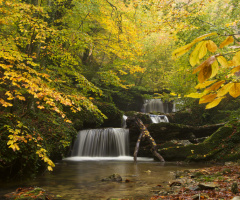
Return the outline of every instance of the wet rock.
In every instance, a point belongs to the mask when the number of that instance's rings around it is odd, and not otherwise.
[[[170,187],[177,186],[181,186],[182,184],[182,183],[178,181],[175,181],[171,183],[170,186]]]
[[[200,183],[198,186],[200,191],[201,190],[212,190],[216,188],[217,186],[218,188],[218,185],[214,183],[210,182],[211,183]]]
[[[230,200],[240,200],[240,196],[235,196],[235,197]]]
[[[192,191],[198,191],[199,189],[199,187],[197,186],[190,186],[188,189]]]
[[[103,179],[101,180],[104,181],[110,181],[121,182],[122,181],[122,177],[118,174],[114,174],[110,175],[110,176]]]
[[[205,194],[196,194],[191,197],[193,200],[205,199],[208,199],[209,197]]]

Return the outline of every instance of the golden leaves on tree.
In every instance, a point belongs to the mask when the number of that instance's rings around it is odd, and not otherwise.
[[[206,105],[206,109],[212,108],[218,105],[221,101],[228,94],[235,98],[240,96],[240,84],[237,72],[240,72],[240,51],[227,53],[226,55],[230,54],[233,59],[228,61],[226,58],[230,59],[229,56],[225,56],[224,53],[212,55],[200,64],[200,60],[204,58],[208,53],[215,53],[218,49],[217,45],[211,40],[202,40],[206,38],[206,35],[203,35],[192,42],[174,51],[172,55],[177,56],[182,55],[194,46],[195,43],[198,43],[191,53],[189,59],[190,64],[194,67],[194,66],[199,65],[193,70],[193,74],[194,74],[199,72],[198,77],[199,84],[194,88],[200,90],[204,90],[201,92],[193,93],[184,96],[194,98],[200,98],[199,103],[209,103]],[[222,49],[228,45],[234,42],[233,36],[227,36],[225,40],[219,44],[219,48]],[[208,36],[217,35],[215,34],[208,34]],[[218,76],[216,75],[221,74]]]
[[[228,36],[220,45],[219,47],[222,48],[225,46],[226,46],[234,42],[234,40],[233,36]]]

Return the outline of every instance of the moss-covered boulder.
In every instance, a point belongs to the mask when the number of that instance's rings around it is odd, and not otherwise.
[[[178,161],[182,160],[195,161],[221,161],[236,160],[240,158],[240,128],[239,130],[240,125],[238,121],[233,123],[229,123],[223,127],[220,128],[203,142],[198,144],[192,144],[185,146],[174,146],[166,148],[162,148],[159,144],[159,153],[163,156],[165,160],[170,161]]]
[[[151,124],[152,122],[150,117],[149,114],[145,113],[138,112],[132,111],[127,111],[129,112],[125,112],[125,115],[129,117],[134,117],[138,118],[146,125]],[[129,128],[129,125],[128,126]]]
[[[183,146],[182,141],[178,141],[181,140],[188,140],[193,143],[198,143],[202,141],[208,136],[212,135],[218,128],[224,125],[224,124],[211,125],[201,126],[195,126],[197,127],[192,126],[170,123],[158,123],[156,124],[148,124],[146,125],[151,135],[154,139],[157,144],[160,145],[160,148],[164,148],[178,146]],[[131,127],[129,122],[130,134],[130,149],[131,155],[134,151],[134,149],[139,136],[139,131],[136,127],[132,126]],[[152,156],[150,149],[149,143],[145,141],[141,141],[140,147],[139,150],[139,156]],[[133,122],[130,123],[133,124]],[[174,142],[172,141],[175,140]]]
[[[105,116],[107,116],[107,119],[104,119],[102,125],[101,123],[101,127],[121,127],[122,125],[122,120],[123,112],[118,109],[114,104],[108,103],[98,103],[98,107]]]
[[[192,129],[186,126],[178,124],[168,123],[159,123],[155,124],[151,124],[148,126],[148,130],[157,143],[162,143],[170,140],[177,139],[194,139],[195,137]]]
[[[149,124],[148,129],[153,138],[158,142],[156,143],[161,143],[172,140],[188,140],[192,141],[197,138],[200,138],[209,136],[213,133],[220,127],[224,125],[224,124],[209,125],[203,126],[191,126],[178,124],[170,123],[160,123],[156,124]]]

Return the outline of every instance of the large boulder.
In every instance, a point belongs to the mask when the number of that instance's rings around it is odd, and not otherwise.
[[[232,124],[230,123],[220,128],[209,137],[201,143],[197,144],[192,144],[185,146],[179,146],[177,145],[166,148],[162,148],[160,144],[158,150],[165,160],[170,161],[179,161],[183,160],[192,161],[225,161],[236,160],[240,158],[239,150],[240,148],[240,130],[233,128],[240,126],[239,122]]]

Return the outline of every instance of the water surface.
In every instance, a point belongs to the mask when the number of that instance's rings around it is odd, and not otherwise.
[[[47,172],[43,176],[39,177],[33,181],[24,184],[16,183],[6,184],[2,183],[0,194],[1,195],[14,191],[17,187],[28,186],[38,186],[56,195],[60,195],[65,199],[70,200],[89,199],[103,199],[105,200],[109,198],[142,199],[150,199],[150,197],[155,195],[156,187],[160,185],[165,186],[167,185],[169,181],[173,179],[173,172],[179,170],[192,169],[204,167],[207,165],[195,165],[176,163],[164,163],[151,161],[151,159],[140,159],[136,164],[131,160],[120,161],[118,160],[100,160],[96,161],[84,160],[81,161],[76,159],[74,160],[66,160],[59,162],[51,173]],[[118,173],[123,177],[123,182],[112,182],[100,181],[105,178],[114,173]]]

